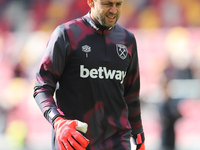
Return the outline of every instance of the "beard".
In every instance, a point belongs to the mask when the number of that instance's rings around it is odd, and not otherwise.
[[[106,20],[106,14],[104,15],[100,14],[96,19],[96,21],[97,19],[100,24],[101,25],[108,28],[113,27],[116,23],[119,17],[117,16],[119,15],[115,15],[116,17],[116,19],[114,23],[112,24],[107,23]]]

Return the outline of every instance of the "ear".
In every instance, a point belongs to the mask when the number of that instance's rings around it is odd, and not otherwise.
[[[87,0],[87,2],[90,8],[94,7],[94,4],[93,0]]]

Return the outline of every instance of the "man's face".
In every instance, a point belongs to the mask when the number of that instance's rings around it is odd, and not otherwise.
[[[122,8],[122,5],[124,0],[93,0],[92,7],[90,4],[91,10],[91,16],[93,20],[97,23],[102,25],[103,26],[107,27],[111,27],[115,25],[120,16]]]

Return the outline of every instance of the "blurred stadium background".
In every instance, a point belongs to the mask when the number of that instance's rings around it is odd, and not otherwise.
[[[134,33],[138,44],[138,48],[141,77],[141,100],[144,129],[146,136],[146,150],[163,150],[161,147],[161,134],[162,128],[159,108],[165,101],[166,94],[173,99],[173,104],[175,104],[181,116],[175,123],[175,137],[177,150],[200,150],[200,46],[200,0],[125,0],[121,17],[118,23],[124,26]],[[49,150],[51,141],[51,126],[43,117],[32,96],[35,76],[42,55],[50,35],[57,25],[81,16],[87,13],[89,9],[85,0],[0,0],[0,150]]]

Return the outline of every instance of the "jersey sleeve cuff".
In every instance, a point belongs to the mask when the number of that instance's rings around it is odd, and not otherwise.
[[[53,108],[55,109],[51,109],[48,114],[48,121],[53,125],[56,118],[59,116],[64,118],[64,114],[61,110],[57,108],[58,109]]]
[[[142,144],[145,140],[144,132],[136,134],[133,135],[134,142],[138,145],[138,144]]]

